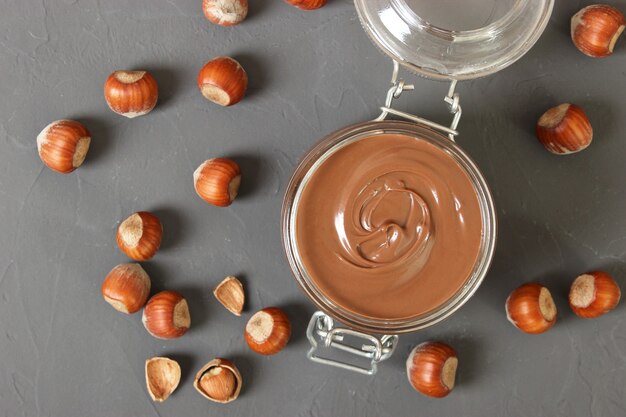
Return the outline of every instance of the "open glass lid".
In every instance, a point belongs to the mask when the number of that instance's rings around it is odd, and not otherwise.
[[[363,27],[375,44],[393,59],[421,75],[432,78],[461,80],[477,78],[494,73],[508,66],[523,56],[536,42],[548,23],[555,0],[355,0],[356,8]]]

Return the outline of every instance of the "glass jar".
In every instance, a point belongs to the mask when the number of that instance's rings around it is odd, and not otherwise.
[[[355,0],[357,12],[367,34],[393,61],[392,83],[380,116],[376,120],[352,125],[335,132],[323,139],[306,154],[297,168],[287,188],[282,211],[282,238],[289,264],[300,286],[320,311],[313,316],[307,330],[307,336],[312,346],[307,356],[315,361],[367,374],[375,374],[379,362],[391,356],[400,334],[415,331],[436,324],[453,314],[475,293],[487,273],[495,250],[496,234],[496,216],[492,197],[487,184],[478,167],[456,142],[457,128],[462,113],[459,96],[455,91],[457,81],[484,76],[503,69],[518,59],[531,48],[545,28],[552,10],[553,0],[386,0]],[[344,308],[320,289],[302,261],[296,233],[300,199],[310,180],[327,159],[341,149],[362,139],[389,134],[398,134],[426,142],[449,155],[469,179],[479,205],[482,230],[479,249],[473,268],[460,289],[437,307],[423,314],[401,319],[381,319]],[[401,66],[429,78],[452,81],[448,93],[444,98],[452,115],[452,123],[447,127],[394,108],[392,102],[405,91],[413,90],[413,86],[401,79],[399,73]],[[327,357],[320,357],[317,352],[320,344],[368,359],[369,364],[365,367]],[[355,338],[368,343],[347,343]],[[404,120],[386,120],[391,115]],[[343,325],[336,327],[335,319]]]

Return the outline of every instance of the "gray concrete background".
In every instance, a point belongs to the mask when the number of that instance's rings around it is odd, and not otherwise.
[[[622,39],[613,58],[595,61],[580,54],[569,41],[569,17],[587,2],[559,1],[547,30],[534,49],[515,65],[491,77],[459,84],[464,110],[459,141],[481,166],[492,187],[500,220],[499,244],[492,269],[476,296],[449,320],[433,328],[402,337],[397,353],[371,379],[307,362],[304,328],[313,308],[294,281],[281,250],[279,218],[283,190],[300,156],[321,137],[343,126],[372,118],[385,95],[391,64],[365,37],[350,0],[333,0],[321,11],[304,13],[277,0],[251,0],[250,18],[240,27],[226,29],[210,25],[200,13],[200,0],[28,0],[0,0],[0,416],[126,416],[130,415],[333,416],[626,416],[626,302],[599,320],[578,319],[568,309],[565,296],[571,280],[586,269],[607,269],[626,290],[626,254],[625,133],[626,44]],[[138,315],[124,316],[114,311],[100,297],[100,283],[113,266],[127,260],[116,247],[114,236],[118,222],[136,210],[153,210],[165,223],[164,247],[145,267],[153,279],[154,291],[169,288],[183,292],[191,304],[192,330],[182,339],[163,342],[148,336]],[[413,391],[406,381],[403,363],[412,345],[431,338],[447,341],[460,352],[458,386],[446,400],[431,400]],[[594,144],[580,154],[560,158],[547,153],[533,137],[534,122],[546,108],[568,100],[585,108],[595,128]],[[83,121],[94,136],[85,165],[70,175],[61,175],[44,168],[36,152],[35,137],[46,124],[62,117]],[[161,97],[157,108],[148,116],[129,121],[110,112],[101,94],[105,77],[115,69],[149,69],[159,82]],[[502,304],[511,289],[533,279],[550,286],[559,308],[559,319],[552,331],[536,337],[520,333],[506,321]],[[197,72],[206,60],[222,53],[241,60],[250,77],[249,97],[233,108],[223,109],[205,101],[194,86]],[[192,172],[205,158],[224,155],[234,157],[243,168],[242,196],[227,210],[207,206],[194,194]],[[271,358],[256,356],[246,347],[241,330],[252,311],[268,305],[284,306],[294,321],[294,338],[285,351]],[[239,400],[227,406],[210,403],[197,394],[191,385],[194,373],[214,356],[232,357],[241,369],[245,385]],[[165,404],[152,404],[144,388],[143,361],[152,355],[170,355],[183,365],[181,386]],[[447,85],[418,78],[416,92],[399,105],[443,122],[449,120],[441,100]],[[233,317],[214,300],[210,289],[227,274],[240,275],[248,290],[247,312],[242,318]],[[611,2],[626,11],[626,0]]]

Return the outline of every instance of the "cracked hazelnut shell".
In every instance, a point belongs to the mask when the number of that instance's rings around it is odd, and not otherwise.
[[[209,400],[220,403],[228,403],[234,401],[239,395],[242,385],[242,378],[240,373],[234,363],[229,360],[221,358],[216,358],[203,366],[195,376],[193,386],[199,393]]]

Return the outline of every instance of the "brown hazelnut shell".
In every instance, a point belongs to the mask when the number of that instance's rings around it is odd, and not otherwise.
[[[248,83],[248,77],[246,72],[238,61],[232,58],[225,56],[220,56],[207,62],[200,71],[197,78],[197,85],[203,95],[206,99],[222,106],[230,106],[236,104],[244,97]]]
[[[547,110],[540,118],[536,126],[536,136],[546,149],[552,153],[561,155],[575,153],[587,148],[591,144],[593,137],[593,130],[590,122],[582,108],[573,104],[565,103]]]
[[[248,11],[248,0],[203,0],[202,7],[205,17],[212,23],[222,26],[231,26],[239,24],[247,17]]]
[[[230,205],[237,196],[241,180],[241,172],[239,166],[236,162],[226,158],[215,158],[204,161],[194,172],[194,187],[198,195],[205,201],[210,204],[220,207],[226,207]]]
[[[49,168],[60,173],[69,173],[81,166],[85,159],[90,145],[91,139],[90,133],[81,123],[71,120],[59,120],[48,124],[37,137],[37,146],[39,155],[43,163]]]
[[[246,325],[244,332],[244,337],[251,350],[262,355],[272,355],[277,353],[284,349],[288,342],[291,335],[291,324],[288,317],[280,308],[274,307],[269,307],[261,310],[256,313],[251,317]]]
[[[181,294],[175,291],[168,290],[159,292],[149,299],[144,309],[142,319],[145,328],[152,336],[162,339],[173,339],[183,336],[189,329],[191,322],[189,310],[187,302]]]
[[[453,389],[455,385],[456,373],[458,362],[456,351],[451,347],[445,343],[433,341],[429,341],[416,346],[411,352],[406,363],[407,375],[410,383],[413,388],[424,395],[437,398],[441,398],[447,396]]]
[[[285,0],[285,2],[300,9],[305,10],[313,10],[318,9],[322,7],[326,4],[327,0]]]
[[[612,277],[605,272],[599,271],[585,273],[579,276],[575,279],[571,286],[569,294],[569,304],[574,313],[580,317],[587,318],[595,318],[605,314],[614,309],[619,303],[621,296],[621,291],[618,285]]]
[[[129,118],[133,118],[147,114],[155,107],[158,100],[158,86],[156,81],[152,75],[146,71],[114,71],[107,79],[104,86],[104,93],[105,99],[110,109],[116,113]]]
[[[112,269],[106,277],[102,285],[101,290],[104,299],[114,308],[118,311],[128,314],[134,313],[140,310],[145,305],[148,298],[151,286],[151,282],[149,276],[139,264],[133,263],[127,263],[118,265]]]
[[[213,293],[217,300],[230,312],[237,316],[241,315],[245,301],[245,296],[242,283],[234,276],[228,276],[214,289]]]
[[[163,227],[158,217],[151,213],[143,211],[135,213],[128,217],[119,225],[116,236],[116,242],[121,251],[133,260],[142,261],[151,259],[157,252],[161,244],[163,232]]]
[[[551,328],[555,323],[557,318],[557,310],[549,290],[545,287],[537,283],[526,283],[514,290],[507,299],[505,305],[508,320],[517,328],[526,333],[533,334],[537,334],[545,332]]]
[[[166,400],[175,391],[179,384],[181,377],[181,369],[179,364],[175,361],[166,357],[154,357],[147,360],[145,364],[145,372],[146,384],[148,392],[153,401],[162,402]]]
[[[571,20],[571,37],[574,44],[581,52],[588,56],[595,58],[602,58],[610,56],[613,52],[614,48],[626,25],[626,19],[623,13],[619,10],[612,6],[604,4],[597,4],[588,6],[582,9],[573,16]]]

